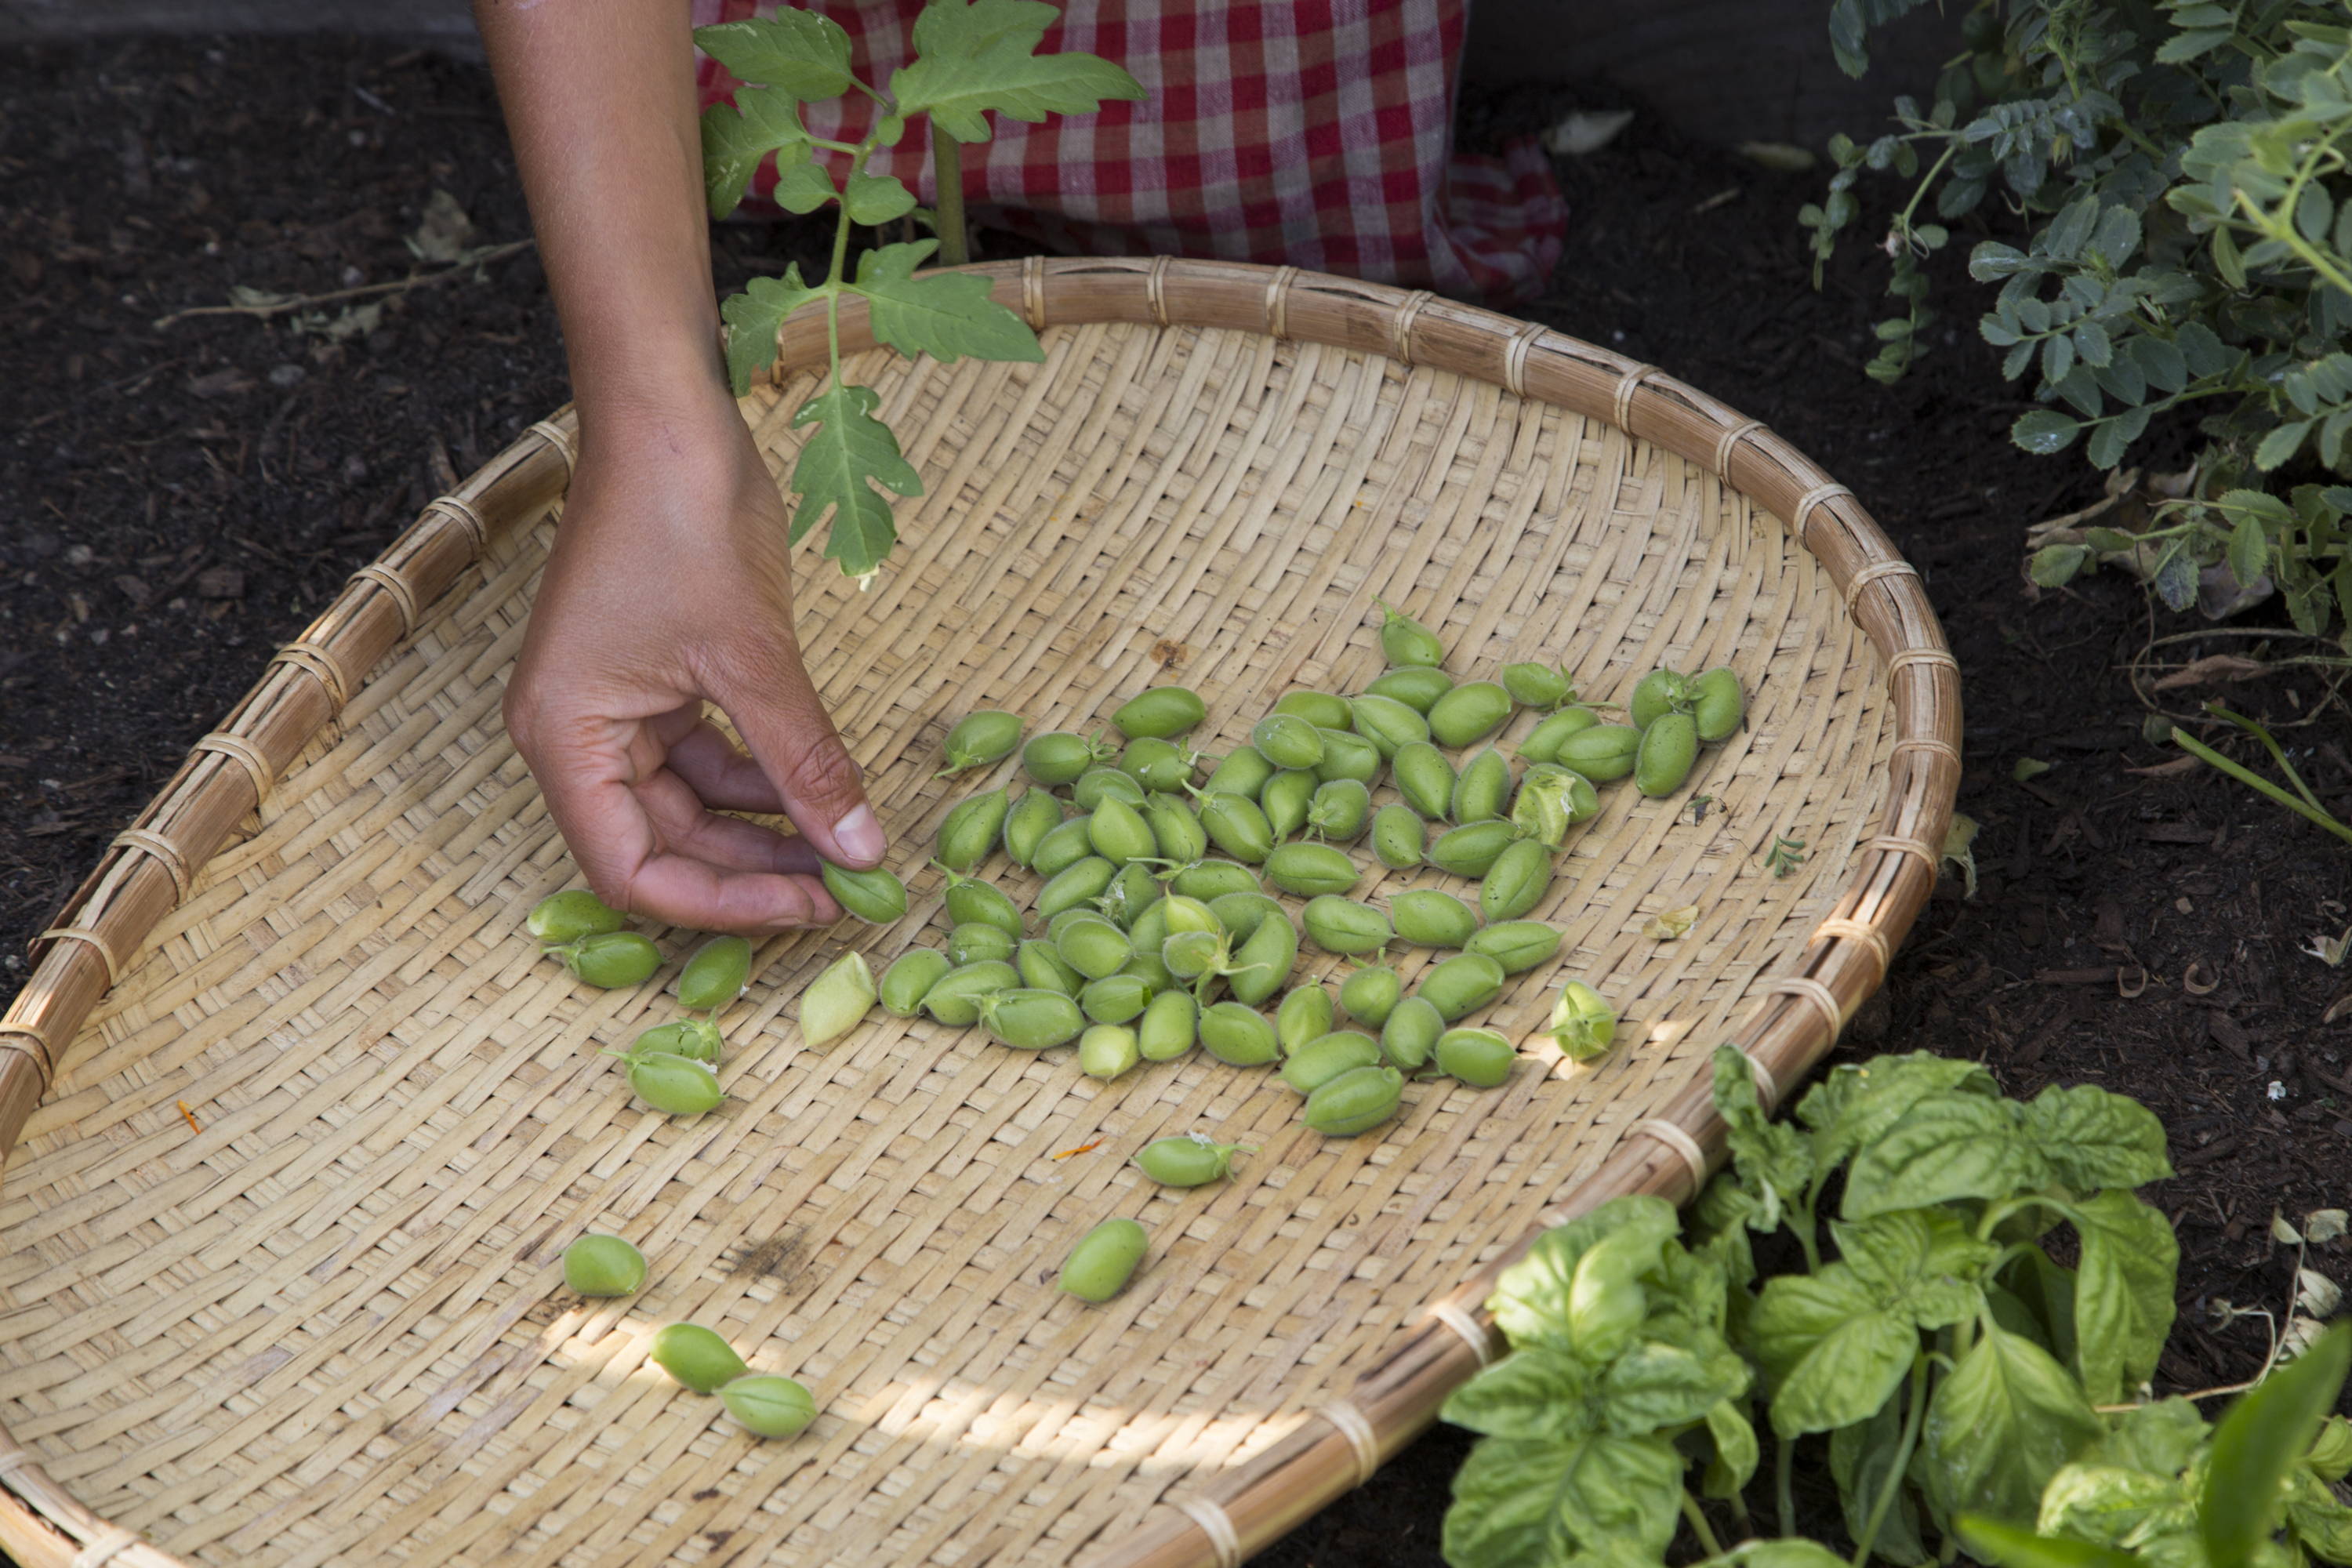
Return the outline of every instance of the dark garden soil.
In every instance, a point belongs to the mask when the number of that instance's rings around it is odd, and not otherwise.
[[[429,194],[446,189],[491,244],[529,233],[486,74],[376,42],[198,40],[0,50],[0,994],[22,984],[25,942],[258,669],[415,510],[567,395],[554,319],[528,251],[440,285],[384,297],[373,331],[324,305],[313,333],[229,316],[154,325],[167,312],[223,303],[233,286],[305,295],[401,279]],[[2301,950],[2352,925],[2352,849],[2211,771],[2150,773],[2172,754],[2145,742],[2131,663],[2311,651],[2292,638],[2156,614],[2114,574],[2038,595],[2019,574],[2024,527],[2100,493],[2078,458],[2028,458],[2004,438],[2021,404],[1974,340],[1966,279],[1944,258],[1935,352],[1891,392],[1864,378],[1883,277],[1863,248],[1814,289],[1792,214],[1818,184],[1686,144],[1639,117],[1616,143],[1561,169],[1574,213],[1569,250],[1549,294],[1525,313],[1654,363],[1768,422],[1853,488],[1923,574],[1963,667],[1968,765],[1958,806],[1979,823],[1974,897],[1948,877],[1846,1048],[1935,1051],[1984,1060],[2014,1095],[2084,1080],[2139,1096],[2166,1121],[2179,1176],[2149,1190],[2180,1232],[2180,1321],[2158,1380],[2168,1392],[2239,1381],[2259,1366],[2266,1343],[2260,1321],[2214,1327],[2215,1303],[2283,1309],[2294,1260],[2268,1239],[2270,1216],[2352,1202],[2352,975]],[[1438,1527],[1465,1436],[1442,1427],[1262,1560],[1280,1564],[1436,1564]],[[2158,695],[2181,715],[2210,697],[2285,724],[2305,775],[2339,815],[2352,816],[2347,710],[2310,668]],[[725,288],[809,249],[803,231],[751,226],[720,230],[718,265]],[[1536,128],[1578,100],[1565,92],[1469,95],[1465,137]],[[2021,784],[2011,766],[2028,757],[2053,765]],[[2312,1260],[2342,1279],[2352,1258]]]

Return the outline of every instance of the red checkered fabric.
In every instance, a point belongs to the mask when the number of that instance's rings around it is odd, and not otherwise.
[[[1566,208],[1543,152],[1529,139],[1497,159],[1454,154],[1450,132],[1454,87],[1468,0],[1072,0],[1041,49],[1088,51],[1120,64],[1146,88],[1148,98],[1033,126],[996,117],[992,141],[963,149],[971,216],[1068,251],[1096,254],[1170,254],[1283,264],[1476,297],[1522,300],[1541,290],[1564,248]],[[849,33],[860,78],[879,86],[908,58],[910,28],[923,0],[816,0],[812,5]],[[804,108],[804,123],[820,138],[862,141],[876,109],[862,94]],[[932,201],[927,137],[916,132],[870,162]],[[740,20],[773,8],[772,0],[692,0],[696,25]],[[705,57],[698,74],[704,105],[730,100],[738,80]],[[764,203],[775,177],[771,164],[753,182],[752,195]]]

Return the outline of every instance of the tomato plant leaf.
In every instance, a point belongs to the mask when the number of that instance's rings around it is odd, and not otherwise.
[[[1104,100],[1142,99],[1144,90],[1126,70],[1098,57],[1083,53],[1034,55],[1035,41],[1024,32],[1007,31],[970,53],[919,57],[893,73],[889,89],[901,114],[929,113],[936,128],[961,142],[982,142],[990,140],[989,110],[1027,122],[1041,122],[1048,113],[1082,113],[1097,111]]]
[[[2152,1374],[2176,1312],[2174,1291],[2179,1257],[2178,1242],[2166,1216],[2125,1191],[2111,1190],[2066,1206],[2082,1239],[2074,1300],[2077,1352],[2085,1391],[2095,1403],[2114,1404],[2128,1396]]]
[[[695,44],[741,80],[781,88],[801,100],[821,100],[845,93],[852,85],[851,40],[842,26],[810,10],[783,5],[769,16],[696,28]]]
[[[1023,47],[1034,50],[1060,15],[1056,7],[1037,0],[931,0],[917,17],[911,37],[917,55],[971,57],[1008,39],[1019,39]]]
[[[2078,1191],[2109,1187],[2131,1188],[2172,1176],[2163,1127],[2155,1115],[2137,1100],[2089,1085],[2046,1089],[2024,1108],[2022,1135],[2036,1146],[2061,1181]]]
[[[947,364],[964,355],[996,361],[1042,362],[1044,353],[1034,334],[1015,312],[993,301],[988,278],[952,272],[918,278],[911,275],[937,249],[937,240],[928,239],[877,247],[860,257],[856,282],[850,288],[869,300],[875,338],[909,357],[925,353]]]
[[[2035,1517],[2042,1490],[2054,1472],[2100,1435],[2100,1423],[2068,1371],[2028,1339],[1990,1325],[1931,1396],[1923,1426],[1919,1458],[1930,1499],[1947,1518],[1962,1512],[1983,1513],[1999,1520],[2029,1521]]]
[[[1442,1549],[1447,1563],[1461,1565],[1564,1564],[1578,1552],[1626,1538],[1655,1559],[1662,1556],[1678,1521],[1685,1459],[1671,1444],[1657,1436],[1632,1438],[1596,1436],[1569,1440],[1488,1438],[1475,1446],[1454,1479],[1454,1500],[1444,1519]]]
[[[816,422],[818,429],[808,437],[794,466],[792,485],[803,498],[792,523],[791,541],[797,543],[829,510],[835,514],[824,554],[836,559],[845,575],[863,576],[877,569],[896,538],[890,502],[873,487],[878,483],[905,497],[922,494],[920,477],[905,460],[889,428],[873,416],[880,399],[870,387],[837,384],[805,402],[793,418],[796,429]]]
[[[700,121],[704,175],[709,208],[713,218],[725,216],[740,204],[761,160],[772,152],[776,154],[780,172],[808,162],[812,142],[798,115],[798,100],[780,88],[747,88],[738,92],[734,105],[716,104],[703,112]]]
[[[777,332],[783,320],[802,305],[824,297],[824,290],[803,284],[796,263],[789,264],[782,278],[754,278],[747,283],[745,292],[730,297],[721,304],[721,315],[730,329],[726,352],[730,382],[737,396],[746,395],[754,378],[768,369],[778,354]]]
[[[893,176],[871,174],[860,172],[851,174],[843,197],[852,222],[871,226],[884,224],[905,215],[917,205],[917,197],[902,182]],[[865,268],[861,258],[861,275]]]

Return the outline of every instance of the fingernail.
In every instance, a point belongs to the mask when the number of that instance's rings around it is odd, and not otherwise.
[[[834,835],[840,848],[852,858],[877,862],[883,858],[886,848],[886,839],[869,806],[860,805],[834,826]]]

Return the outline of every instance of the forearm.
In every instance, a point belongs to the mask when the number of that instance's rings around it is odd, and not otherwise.
[[[709,260],[691,43],[687,0],[476,0],[476,16],[496,81],[562,331],[583,424],[684,394],[724,389]]]

